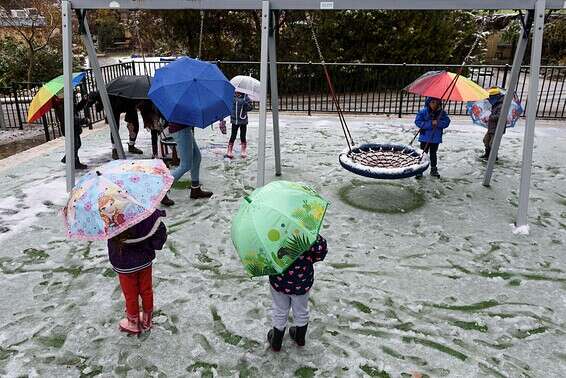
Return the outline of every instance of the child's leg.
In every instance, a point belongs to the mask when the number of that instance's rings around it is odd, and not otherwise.
[[[247,124],[245,125],[241,125],[240,128],[240,137],[241,143],[247,143],[246,137],[247,129]]]
[[[232,124],[231,129],[231,134],[230,138],[229,143],[232,144],[235,142],[237,135],[239,126],[237,125]]]
[[[139,289],[142,302],[143,311],[148,313],[153,311],[153,301],[152,278],[152,268],[151,266],[139,272]]]
[[[295,295],[291,296],[291,304],[293,311],[293,315],[295,326],[290,327],[289,332],[291,338],[295,341],[298,346],[305,346],[305,338],[308,326],[309,319],[309,315],[308,302],[309,294],[307,293],[303,295]]]
[[[288,319],[288,316],[291,305],[291,300],[290,296],[280,293],[275,290],[271,287],[272,301],[272,323],[273,327],[279,330],[283,331],[286,327]]]
[[[153,157],[157,157],[158,155],[158,144],[159,132],[156,130],[151,130],[151,135],[152,153]]]
[[[125,298],[126,310],[128,317],[137,317],[139,314],[139,293],[138,276],[138,272],[134,273],[126,274],[119,273],[119,282]]]
[[[309,308],[308,304],[309,292],[303,295],[295,295],[291,296],[291,305],[293,313],[294,325],[300,327],[307,325],[309,321]]]

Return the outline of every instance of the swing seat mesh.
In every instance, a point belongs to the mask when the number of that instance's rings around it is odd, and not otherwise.
[[[429,167],[430,163],[428,155],[419,150],[407,145],[387,143],[381,144],[369,143],[354,147],[350,150],[346,149],[339,156],[339,161],[343,168],[355,174],[370,178],[381,179],[401,179],[415,176],[422,173]]]

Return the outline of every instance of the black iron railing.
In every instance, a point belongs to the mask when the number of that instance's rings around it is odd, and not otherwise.
[[[416,114],[424,102],[421,97],[405,92],[403,88],[423,73],[433,70],[458,71],[459,65],[421,64],[327,63],[343,112],[354,113],[388,114],[399,116]],[[317,112],[332,112],[336,110],[328,91],[320,63],[304,62],[279,62],[277,66],[279,87],[279,106],[281,111],[304,112],[310,114]],[[537,110],[537,118],[554,119],[566,119],[566,66],[541,66]],[[0,128],[22,128],[26,125],[27,113],[31,99],[38,89],[41,83],[18,83],[7,88],[0,88]],[[507,65],[471,65],[465,67],[462,74],[486,88],[492,86],[506,86],[511,67]],[[137,74],[154,74],[157,69],[167,64],[168,60],[156,62],[133,62],[116,64],[102,67],[103,77],[106,83],[119,76]],[[260,62],[230,61],[215,62],[229,78],[239,74],[251,75],[259,79]],[[522,66],[516,91],[525,109],[527,99],[529,66]],[[44,125],[46,138],[58,136],[58,127],[53,113],[51,112],[35,123]],[[91,70],[86,70],[86,80],[78,89],[76,96],[80,97],[96,89],[95,80]],[[445,107],[451,115],[466,115],[466,104],[459,102],[449,102]],[[97,113],[91,108],[89,118],[94,122],[104,119],[104,112]],[[268,98],[269,109],[271,104]]]

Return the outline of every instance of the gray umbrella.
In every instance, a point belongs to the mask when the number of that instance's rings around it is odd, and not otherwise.
[[[115,79],[107,84],[107,90],[109,95],[130,99],[134,99],[138,100],[149,99],[148,92],[153,78],[145,75],[130,75],[128,76],[122,76]]]

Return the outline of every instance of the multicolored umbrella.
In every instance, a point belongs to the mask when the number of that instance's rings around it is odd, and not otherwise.
[[[443,100],[460,101],[476,101],[488,98],[489,96],[488,92],[480,86],[471,80],[460,75],[454,83],[457,74],[445,71],[431,71],[424,74],[403,89],[407,91],[422,96],[438,98]],[[450,88],[453,84],[453,89]]]
[[[64,79],[62,75],[44,84],[33,98],[29,106],[27,120],[29,123],[34,122],[40,118],[52,108],[52,99],[62,91],[64,87]],[[74,73],[72,83],[73,87],[77,86],[84,80],[85,76],[84,71],[79,73]]]
[[[273,275],[282,273],[302,254],[312,246],[315,242],[329,203],[310,187],[298,183],[283,181],[276,181],[256,190],[243,200],[238,212],[232,221],[231,232],[231,238],[247,273],[251,276]]]
[[[489,99],[467,103],[467,112],[471,117],[473,123],[481,126],[487,128],[492,106]],[[506,128],[510,128],[514,127],[517,121],[521,117],[523,110],[519,99],[515,93],[507,118]],[[501,91],[501,95],[505,95],[505,91]]]
[[[161,159],[149,159],[147,160],[118,160],[110,162],[87,174],[79,180],[70,194],[68,202],[63,211],[68,237],[85,240],[104,240],[112,238],[151,215],[171,186],[174,179]]]
[[[252,101],[260,101],[260,88],[261,84],[260,81],[250,76],[237,75],[230,80],[231,84],[235,87],[235,91],[242,93],[247,94]]]
[[[231,114],[234,91],[234,87],[216,65],[186,57],[183,57],[157,70],[148,95],[167,121],[183,125],[204,128],[218,121]]]

